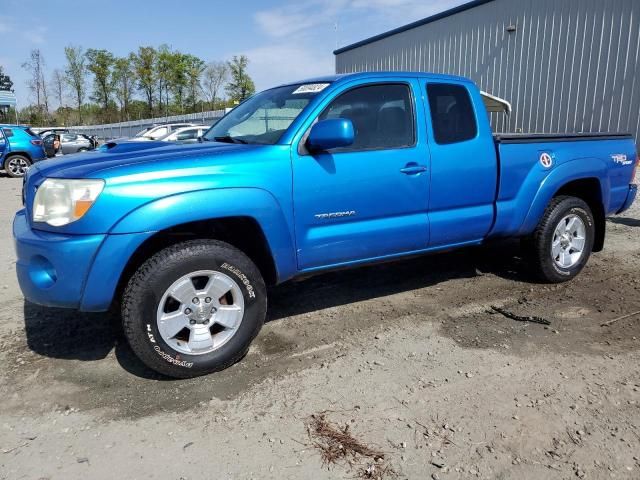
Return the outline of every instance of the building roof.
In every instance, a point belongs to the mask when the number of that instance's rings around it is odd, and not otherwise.
[[[493,1],[495,0],[474,0],[469,2],[431,16],[394,29],[371,37],[346,46],[338,49],[333,52],[336,55],[374,42],[417,27],[433,22],[473,8]]]

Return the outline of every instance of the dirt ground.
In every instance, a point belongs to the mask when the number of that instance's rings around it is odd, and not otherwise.
[[[0,176],[0,362],[0,479],[331,479],[372,478],[447,479],[640,478],[640,314],[601,327],[602,323],[640,310],[640,205],[607,222],[606,250],[593,256],[584,272],[574,282],[553,286],[533,282],[521,264],[515,242],[329,274],[271,289],[269,320],[243,361],[222,373],[186,381],[166,380],[145,369],[132,355],[113,316],[44,309],[24,302],[15,279],[10,227],[12,215],[20,206],[20,181]],[[314,435],[312,414],[382,455],[382,459],[351,453],[347,445],[336,443],[337,463],[323,464],[322,440]],[[516,321],[488,311],[495,305],[520,315],[535,315],[552,321],[550,325]]]

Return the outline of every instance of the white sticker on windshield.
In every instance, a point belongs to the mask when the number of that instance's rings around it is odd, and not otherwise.
[[[293,94],[312,93],[317,93],[325,89],[330,83],[317,83],[315,84],[310,84],[302,85],[292,92]]]

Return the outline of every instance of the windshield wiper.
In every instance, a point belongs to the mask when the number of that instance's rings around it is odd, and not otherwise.
[[[226,136],[220,136],[214,137],[214,140],[218,142],[231,143],[247,144],[248,142],[242,139],[228,135],[224,135]]]

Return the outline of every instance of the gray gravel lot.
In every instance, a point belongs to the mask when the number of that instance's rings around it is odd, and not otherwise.
[[[605,250],[593,256],[585,271],[574,282],[552,286],[535,283],[522,267],[515,242],[323,275],[272,289],[268,322],[242,362],[219,374],[178,382],[157,377],[134,358],[121,334],[117,316],[41,308],[24,302],[15,278],[11,228],[12,215],[20,206],[20,181],[0,176],[0,346],[0,479],[71,479],[378,478],[443,479],[640,478],[640,314],[603,327],[602,323],[640,310],[640,206],[609,220]],[[307,429],[310,416],[321,413],[361,442],[384,453],[384,461],[358,457],[326,466]],[[493,304],[522,315],[536,315],[551,320],[551,326],[515,321],[488,311]]]

